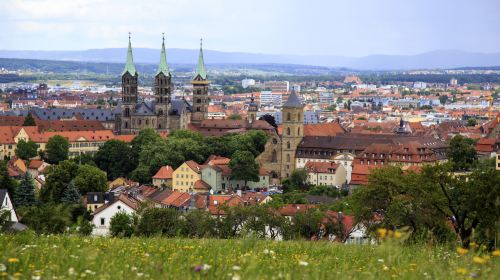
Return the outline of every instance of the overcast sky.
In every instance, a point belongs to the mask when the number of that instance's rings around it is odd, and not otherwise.
[[[161,44],[161,33],[165,31],[167,48],[197,48],[200,36],[204,38],[204,46],[208,49],[224,51],[282,54],[362,56],[373,54],[413,54],[442,49],[450,49],[477,52],[500,52],[500,0],[296,0],[108,0],[0,0],[0,49],[17,50],[79,50],[95,48],[126,47],[128,32],[132,32],[133,47],[159,48]]]

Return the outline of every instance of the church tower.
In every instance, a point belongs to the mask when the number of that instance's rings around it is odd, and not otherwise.
[[[155,77],[154,86],[155,102],[156,100],[155,109],[155,113],[157,117],[157,130],[166,131],[170,126],[168,116],[170,108],[171,100],[171,90],[172,92],[171,75],[167,62],[165,49],[164,36],[163,38],[161,52],[160,57],[160,61]]]
[[[288,178],[295,168],[295,156],[297,148],[303,138],[304,118],[303,106],[296,93],[293,87],[291,93],[287,101],[283,106],[282,113],[282,143],[281,141],[282,149],[282,166],[281,175],[282,179]]]
[[[129,34],[129,39],[127,55],[125,67],[122,73],[122,97],[120,123],[120,131],[123,133],[130,133],[132,125],[132,115],[135,109],[138,99],[138,72],[137,72],[133,61],[133,57],[131,43],[130,32]]]
[[[248,106],[248,120],[251,124],[252,123],[256,120],[257,116],[257,113],[259,108],[258,104],[254,101],[254,97],[252,92],[251,99],[251,101]]]
[[[208,79],[204,63],[202,47],[202,43],[200,39],[200,49],[199,54],[198,65],[196,70],[195,75],[192,81],[193,89],[193,103],[192,110],[191,123],[196,124],[200,124],[202,120],[207,119],[208,113],[208,102],[209,104],[208,95],[208,90],[210,83]]]

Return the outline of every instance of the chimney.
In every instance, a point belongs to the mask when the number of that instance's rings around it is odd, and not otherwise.
[[[238,189],[237,192],[237,196],[241,197],[242,195],[242,190]]]

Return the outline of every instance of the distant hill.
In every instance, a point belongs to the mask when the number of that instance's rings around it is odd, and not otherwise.
[[[364,57],[322,56],[288,55],[277,55],[235,52],[225,52],[209,50],[205,50],[205,59],[207,64],[284,64],[311,65],[329,67],[343,67],[362,70],[399,70],[422,69],[444,69],[470,67],[487,67],[500,65],[500,53],[477,53],[449,50],[441,50],[415,55],[373,55]],[[107,49],[92,49],[81,51],[24,51],[0,50],[0,57],[9,58],[52,60],[123,63],[125,59],[126,48],[109,48]],[[167,50],[168,63],[193,65],[197,60],[198,50],[172,48]],[[134,48],[134,58],[137,63],[156,64],[159,60],[159,49]]]

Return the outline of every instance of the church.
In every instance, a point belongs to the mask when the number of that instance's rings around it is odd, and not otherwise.
[[[172,99],[172,93],[173,89],[172,76],[167,63],[164,38],[162,44],[160,56],[160,61],[155,76],[153,90],[155,98],[153,102],[147,102],[139,99],[138,94],[138,82],[139,74],[134,63],[130,35],[129,39],[126,62],[122,75],[122,97],[121,102],[117,107],[115,111],[115,129],[120,134],[136,134],[141,130],[147,128],[152,128],[160,132],[170,132],[179,129],[187,129],[189,124],[198,125],[207,118],[208,106],[209,102],[208,93],[210,82],[208,79],[204,63],[202,46],[200,42],[199,57],[195,75],[192,81],[193,89],[193,104],[188,103],[184,98],[180,99]]]

